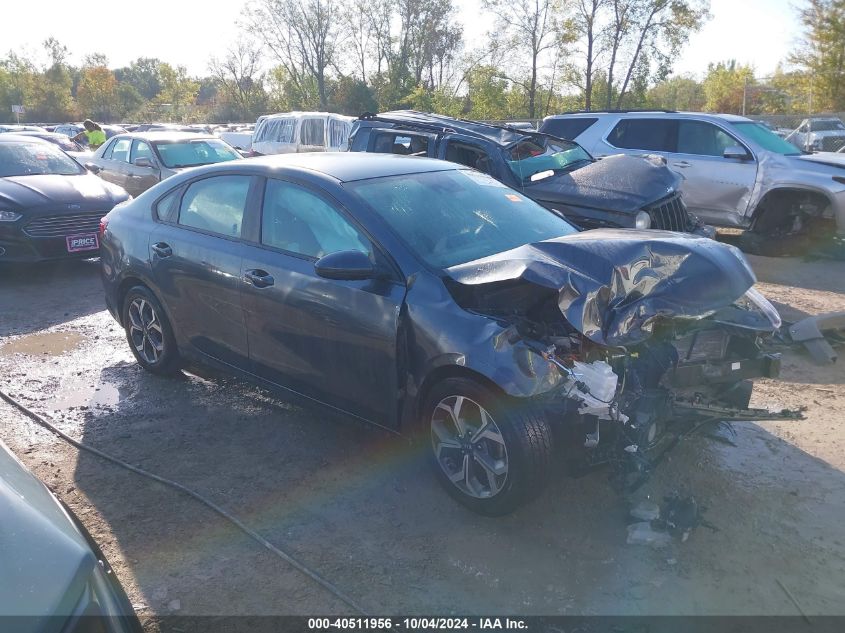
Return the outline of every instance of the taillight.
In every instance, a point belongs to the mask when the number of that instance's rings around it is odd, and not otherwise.
[[[105,216],[100,219],[98,233],[99,231],[99,238],[103,238],[104,235],[107,228],[108,222],[108,218],[109,217]]]

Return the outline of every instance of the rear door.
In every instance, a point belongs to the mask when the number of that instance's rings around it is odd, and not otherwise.
[[[254,242],[245,245],[241,277],[243,281],[243,300],[253,371],[263,378],[303,395],[380,424],[390,424],[395,419],[397,400],[397,329],[406,287],[397,279],[350,281],[325,279],[316,274],[314,264],[318,258],[332,252],[351,250],[367,252],[379,262],[384,256],[341,206],[324,192],[296,182],[268,178],[265,187],[261,217],[255,231]]]
[[[139,139],[133,141],[130,156],[130,162],[127,168],[127,176],[125,188],[131,195],[136,196],[145,191],[155,184],[160,181],[160,165],[149,143]],[[135,163],[138,158],[145,158],[151,162],[153,166],[137,166]]]
[[[158,211],[160,220],[150,237],[150,259],[155,280],[181,343],[224,363],[245,370],[249,367],[247,340],[241,303],[241,265],[243,246],[241,239],[241,228],[246,207],[252,191],[253,177],[239,174],[222,174],[196,180],[186,185]]]
[[[677,122],[677,146],[669,157],[669,167],[685,176],[681,188],[688,208],[706,222],[722,225],[735,224],[745,213],[757,178],[757,163],[746,146],[725,130],[710,122],[679,118]],[[736,146],[743,147],[747,152],[749,158],[745,160],[724,157],[725,149]]]

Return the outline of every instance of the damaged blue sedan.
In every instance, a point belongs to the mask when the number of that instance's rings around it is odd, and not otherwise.
[[[107,307],[124,328],[130,349],[144,369],[165,375],[196,364],[210,366],[401,433],[422,436],[436,474],[450,495],[477,512],[492,515],[510,512],[543,489],[553,459],[564,459],[582,468],[609,462],[623,480],[646,475],[675,437],[707,421],[791,417],[794,413],[749,410],[753,378],[777,376],[779,356],[765,352],[761,342],[781,326],[776,309],[753,288],[755,277],[740,251],[709,239],[671,232],[602,229],[580,232],[557,215],[484,173],[434,159],[372,154],[299,154],[259,158],[199,168],[173,177],[110,212],[101,223],[101,260]]]

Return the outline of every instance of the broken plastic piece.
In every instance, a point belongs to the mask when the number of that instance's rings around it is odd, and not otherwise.
[[[789,327],[789,333],[792,341],[802,343],[815,361],[820,364],[833,364],[837,359],[837,354],[824,336],[823,331],[845,330],[845,312],[835,312],[809,317],[795,323]]]
[[[645,500],[638,503],[630,510],[630,516],[641,521],[647,521],[649,522],[660,518],[660,509],[658,505],[651,501]]]
[[[640,544],[649,545],[655,548],[662,548],[668,546],[671,542],[672,538],[668,532],[654,529],[649,521],[645,521],[632,524],[628,526],[628,531],[627,544]]]

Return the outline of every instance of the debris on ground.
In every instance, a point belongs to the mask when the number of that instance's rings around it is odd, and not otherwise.
[[[630,511],[630,516],[641,521],[649,522],[660,518],[660,508],[657,503],[648,500],[644,500],[634,505]]]
[[[627,543],[632,545],[637,544],[649,545],[655,548],[662,548],[668,546],[672,541],[672,537],[667,531],[652,528],[652,522],[646,521],[630,524],[627,529],[628,530]]]
[[[792,341],[796,343],[802,343],[813,359],[817,364],[824,365],[833,364],[837,359],[837,354],[831,343],[840,343],[845,341],[845,312],[832,312],[808,317],[789,326],[789,334]]]

